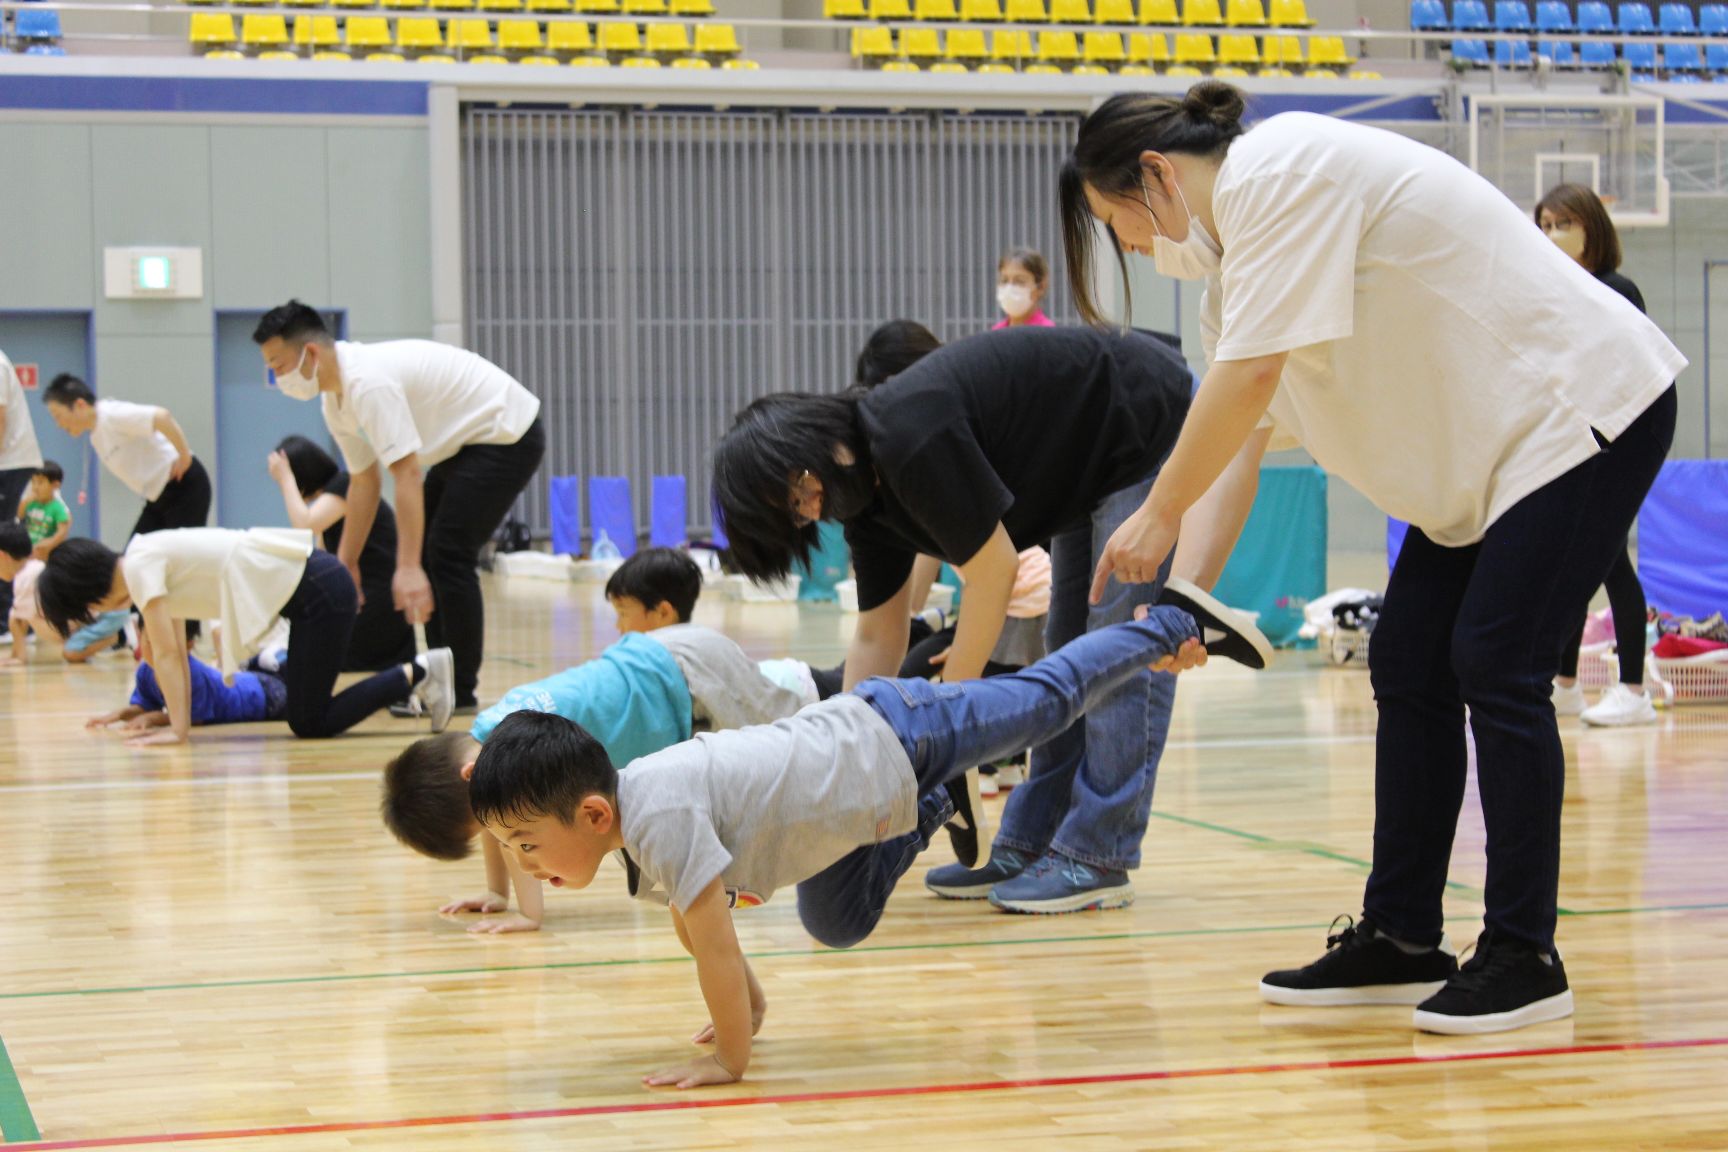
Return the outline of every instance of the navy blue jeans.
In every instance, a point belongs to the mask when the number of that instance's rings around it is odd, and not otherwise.
[[[341,670],[358,613],[358,592],[344,565],[331,553],[322,550],[311,553],[302,579],[280,614],[290,623],[289,657],[280,674],[286,686],[286,718],[295,736],[320,739],[342,733],[370,715],[409,696],[410,686],[400,667],[375,674],[334,695],[334,686]]]
[[[1370,671],[1378,709],[1373,866],[1364,898],[1364,913],[1386,932],[1415,944],[1436,944],[1442,935],[1444,887],[1467,778],[1466,709],[1476,750],[1478,784],[1486,832],[1486,924],[1543,952],[1552,948],[1556,921],[1565,763],[1550,691],[1565,645],[1615,556],[1624,549],[1627,532],[1671,445],[1675,423],[1675,393],[1671,387],[1599,454],[1517,502],[1473,546],[1443,548],[1412,527],[1398,559],[1370,645]]]
[[[895,731],[910,760],[920,796],[929,793],[969,769],[1049,741],[1076,726],[1094,708],[1118,698],[1125,683],[1147,675],[1147,667],[1197,634],[1193,619],[1176,608],[1157,607],[1144,619],[1087,633],[1020,672],[950,684],[918,679],[869,679],[854,689]],[[831,947],[850,947],[867,937],[881,917],[892,890],[937,828],[926,826],[887,841],[861,847],[796,888],[800,919],[813,937]]]

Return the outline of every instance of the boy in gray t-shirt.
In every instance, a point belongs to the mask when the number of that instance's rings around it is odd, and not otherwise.
[[[606,853],[621,851],[633,896],[665,893],[679,939],[693,956],[712,1023],[696,1039],[717,1045],[711,1056],[646,1077],[647,1084],[685,1087],[738,1080],[744,1073],[766,1001],[733,933],[730,910],[763,902],[778,888],[796,884],[799,917],[816,940],[847,948],[871,933],[898,879],[954,810],[941,786],[970,768],[1060,734],[1103,696],[1132,676],[1181,671],[1251,645],[1262,661],[1269,647],[1255,629],[1200,592],[1165,597],[1185,607],[1153,607],[1142,619],[1089,633],[1017,674],[958,683],[878,679],[770,725],[704,735],[641,759],[620,774],[588,732],[557,715],[519,711],[501,721],[466,772],[473,814],[525,871],[558,887],[587,887]]]

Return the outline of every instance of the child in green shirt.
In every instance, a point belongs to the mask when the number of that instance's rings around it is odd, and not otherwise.
[[[68,537],[71,527],[71,514],[58,492],[63,481],[63,470],[56,462],[46,459],[34,474],[17,510],[17,519],[23,522],[31,538],[35,558],[45,561],[55,548]]]

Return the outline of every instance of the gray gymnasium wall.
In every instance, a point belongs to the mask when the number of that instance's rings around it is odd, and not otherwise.
[[[144,119],[85,119],[59,116],[0,122],[0,154],[7,161],[0,243],[0,311],[68,310],[92,313],[95,385],[99,394],[165,405],[176,414],[198,456],[215,471],[215,311],[264,309],[293,295],[347,309],[350,335],[363,340],[429,335],[431,327],[426,128],[422,125],[202,124]],[[144,244],[196,246],[205,250],[204,298],[196,301],[111,301],[103,298],[101,264],[103,247]],[[100,494],[101,537],[121,544],[139,509],[139,500],[104,472]]]

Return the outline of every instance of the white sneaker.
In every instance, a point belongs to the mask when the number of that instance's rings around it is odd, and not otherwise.
[[[1617,682],[1608,688],[1597,703],[1581,713],[1581,719],[1587,724],[1595,726],[1630,726],[1654,724],[1658,719],[1648,692]]]
[[[412,693],[422,706],[429,718],[432,733],[441,733],[449,723],[454,705],[453,658],[451,650],[447,647],[430,650],[416,659],[426,670],[426,676]]]
[[[1571,687],[1562,686],[1557,680],[1553,685],[1552,702],[1557,716],[1577,716],[1585,711],[1585,702],[1583,688],[1575,682]]]
[[[997,783],[1000,788],[1012,788],[1024,784],[1026,780],[1026,769],[1022,763],[1016,763],[1009,765],[999,765],[997,772]]]

